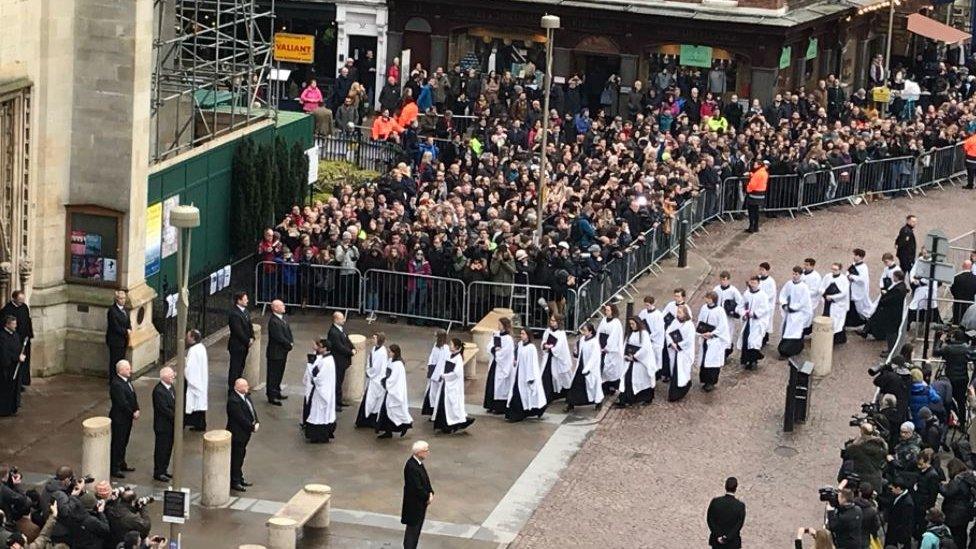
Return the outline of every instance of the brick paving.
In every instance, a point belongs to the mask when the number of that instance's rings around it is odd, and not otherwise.
[[[682,402],[669,405],[660,386],[654,404],[641,410],[611,410],[559,479],[512,547],[704,547],[707,539],[705,512],[709,499],[721,494],[724,477],[735,474],[740,480],[739,495],[747,504],[747,519],[743,534],[745,547],[786,547],[798,526],[818,526],[823,517],[823,505],[817,501],[817,487],[835,482],[841,444],[856,433],[848,425],[849,416],[874,393],[866,368],[876,362],[883,343],[865,342],[853,335],[847,344],[835,349],[832,375],[814,383],[811,418],[790,435],[782,433],[782,411],[787,374],[786,363],[768,357],[755,372],[743,372],[736,363],[724,368],[718,391],[703,394],[694,372],[692,393]],[[691,301],[696,312],[703,292],[716,284],[719,271],[728,269],[739,287],[760,261],[770,261],[778,284],[787,281],[790,268],[809,255],[815,258],[822,273],[832,261],[850,262],[850,250],[858,246],[868,250],[872,281],[877,279],[881,252],[892,251],[894,238],[908,212],[920,216],[916,233],[920,246],[928,229],[941,228],[951,237],[972,230],[975,195],[960,189],[930,192],[927,197],[903,198],[855,207],[845,205],[817,211],[811,217],[764,219],[761,234],[743,234],[744,221],[708,226],[710,235],[697,239],[697,252],[711,263],[711,272]],[[669,298],[673,276],[665,275],[647,282],[648,291],[663,299]],[[775,355],[775,338],[768,348]]]

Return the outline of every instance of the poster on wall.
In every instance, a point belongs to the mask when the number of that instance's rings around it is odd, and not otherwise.
[[[178,232],[177,228],[171,225],[170,220],[170,213],[172,209],[179,205],[179,195],[164,199],[162,209],[162,231],[161,258],[164,259],[176,253]]]
[[[319,177],[319,147],[316,145],[305,151],[305,153],[308,158],[308,174],[307,183],[311,185],[317,182]]]
[[[161,257],[162,210],[162,203],[157,203],[147,207],[146,226],[145,271],[145,277],[149,277],[158,273],[160,269]]]

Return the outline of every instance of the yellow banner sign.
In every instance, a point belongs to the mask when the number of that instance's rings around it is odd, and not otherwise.
[[[886,87],[875,87],[872,91],[872,97],[873,101],[881,103],[889,103],[891,100],[891,90]]]
[[[274,36],[274,60],[284,62],[303,63],[310,64],[314,62],[314,35],[309,35],[286,33],[276,33]]]

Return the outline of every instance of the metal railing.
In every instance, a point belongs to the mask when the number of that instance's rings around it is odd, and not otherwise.
[[[510,308],[518,318],[519,325],[535,330],[543,330],[547,327],[550,305],[556,301],[556,293],[551,287],[524,283],[504,283],[481,281],[469,283],[467,290],[466,325],[474,325],[494,308]]]
[[[385,173],[405,157],[402,148],[394,142],[374,140],[367,134],[357,131],[351,132],[343,131],[329,135],[316,134],[315,142],[319,149],[319,158],[325,160],[350,162],[361,169]]]
[[[254,305],[266,305],[275,300],[280,300],[289,307],[310,308],[324,308],[347,311],[360,309],[360,299],[362,283],[362,276],[358,270],[345,268],[335,265],[324,265],[278,261],[261,261],[254,266]]]
[[[466,288],[462,280],[434,276],[392,271],[369,269],[363,276],[363,291],[360,310],[365,313],[411,318],[419,321],[451,324],[463,324],[465,319]]]

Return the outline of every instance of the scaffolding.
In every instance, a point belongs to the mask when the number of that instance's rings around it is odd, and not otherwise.
[[[150,162],[156,163],[187,151],[217,137],[234,131],[260,120],[276,117],[276,105],[271,104],[268,83],[273,54],[272,34],[274,15],[274,0],[258,4],[257,0],[155,0],[154,51],[151,106],[152,116]]]

